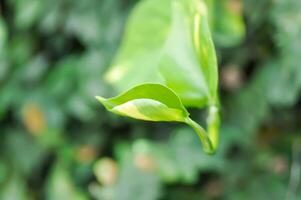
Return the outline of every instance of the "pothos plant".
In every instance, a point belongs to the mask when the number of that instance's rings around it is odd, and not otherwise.
[[[212,155],[216,150],[218,145],[220,118],[220,109],[218,97],[218,73],[216,53],[211,34],[206,3],[212,5],[213,1],[193,0],[144,0],[138,4],[131,14],[125,31],[125,35],[120,48],[112,65],[105,76],[106,80],[114,86],[120,95],[108,99],[97,96],[98,101],[108,110],[118,115],[149,121],[179,122],[184,123],[192,127],[198,135],[202,143],[204,152]],[[190,107],[202,108],[207,107],[208,111],[207,126],[207,131],[192,119],[186,108]]]

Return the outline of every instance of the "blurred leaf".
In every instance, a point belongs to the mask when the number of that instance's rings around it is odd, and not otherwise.
[[[130,200],[152,200],[159,199],[161,192],[161,185],[159,179],[155,174],[151,173],[147,173],[139,170],[131,164],[132,158],[123,163],[122,164],[119,178],[114,195],[115,193],[115,199]]]
[[[24,117],[22,118],[26,120],[26,117],[34,117],[31,119],[27,119],[29,123],[34,123],[35,118],[40,121],[44,123],[45,123],[45,129],[52,130],[50,129],[58,130],[58,131],[63,129],[65,121],[65,117],[63,112],[60,106],[51,98],[42,90],[38,91],[33,91],[30,95],[26,96],[24,101],[22,103],[22,108],[24,112],[19,114]]]
[[[168,142],[167,147],[171,153],[172,157],[170,157],[174,159],[174,164],[178,170],[179,176],[178,181],[185,183],[196,183],[200,169],[204,170],[205,168],[213,170],[219,169],[218,163],[223,161],[215,157],[208,156],[203,154],[198,141],[195,135],[192,131],[188,129],[183,128],[175,131],[170,139],[169,144]]]
[[[66,199],[83,200],[87,200],[88,198],[79,190],[75,187],[70,176],[69,171],[63,163],[58,163],[51,169],[51,174],[48,180],[46,187],[47,197],[46,199],[51,200]]]
[[[132,12],[127,25],[124,38],[116,58],[111,68],[106,76],[107,80],[115,84],[119,92],[121,92],[139,83],[150,81],[154,82],[160,80],[156,70],[158,61],[160,57],[161,50],[168,34],[171,15],[170,11],[171,1],[169,0],[165,1],[153,0],[145,0],[147,1],[140,2]],[[155,30],[158,34],[150,34]],[[145,34],[149,34],[146,38]],[[160,6],[157,6],[159,2]],[[145,24],[147,22],[147,27]]]
[[[26,188],[26,184],[24,180],[18,173],[13,173],[15,174],[11,174],[8,180],[0,189],[0,198],[4,200],[28,200],[30,199],[28,194],[29,194]]]
[[[217,44],[223,47],[229,47],[237,45],[241,43],[245,36],[245,25],[243,20],[242,11],[243,8],[241,0],[232,0],[222,1],[210,0],[214,2],[211,9],[213,11],[211,24],[212,26],[214,38]]]
[[[6,25],[3,19],[2,18],[1,16],[0,19],[0,53],[2,54],[3,49],[5,45],[7,38],[7,30]]]
[[[71,93],[74,88],[76,88],[76,75],[78,67],[77,66],[78,58],[77,59],[75,55],[66,57],[56,64],[56,67],[49,73],[45,84],[48,92],[51,96],[59,99],[63,99],[67,97]]]
[[[22,75],[22,79],[27,82],[32,83],[38,82],[44,77],[42,76],[46,74],[49,62],[46,57],[45,55],[41,54],[39,56],[38,54],[35,58],[31,59],[29,63],[23,67],[21,71],[19,73],[23,74]]]
[[[4,117],[7,111],[10,107],[12,103],[14,98],[17,96],[18,90],[12,85],[5,85],[4,87],[3,85],[0,91],[0,119]]]
[[[3,160],[0,160],[0,184],[4,184],[3,183],[5,180],[8,174],[7,171],[8,173],[8,167]]]
[[[14,168],[23,174],[29,175],[32,171],[37,169],[42,162],[46,155],[47,155],[45,147],[44,147],[36,142],[33,137],[31,137],[27,134],[24,132],[17,130],[8,130],[7,133],[8,133],[4,139],[5,143],[5,148],[4,150],[8,156],[5,158],[8,160],[13,164]]]
[[[107,158],[103,158],[99,160],[94,164],[94,172],[97,179],[99,183],[100,183],[106,187],[109,187],[115,185],[116,183],[117,178],[118,174],[118,167],[115,162],[114,160]]]
[[[76,1],[78,2],[73,5],[73,8],[68,16],[67,16],[65,28],[67,33],[71,35],[75,35],[79,38],[85,43],[89,44],[90,45],[96,45],[98,41],[99,42],[103,32],[101,25],[101,21],[99,18],[100,13],[99,12],[103,3],[98,1],[88,0],[90,1]],[[89,12],[86,11],[89,10]]]
[[[31,26],[36,22],[43,13],[44,9],[44,4],[45,2],[37,0],[31,0],[24,2],[26,1],[18,0],[12,0],[10,1],[14,4],[16,11],[16,15],[15,22],[17,27],[23,29],[29,28]]]
[[[95,115],[94,111],[93,113],[93,108],[88,105],[86,101],[82,97],[78,95],[74,95],[67,100],[66,109],[72,116],[74,116],[83,121],[88,121],[92,119]]]
[[[216,55],[207,20],[207,13],[206,6],[199,1],[193,1],[175,1],[172,6],[172,21],[170,31],[166,42],[163,51],[165,51],[160,59],[159,70],[167,86],[174,90],[176,94],[178,94],[184,105],[191,106],[202,107],[209,103],[214,104],[216,100],[217,81],[217,68]]]
[[[201,153],[202,150],[196,136],[191,129],[185,128],[179,128],[174,131],[168,141],[163,143],[150,141],[145,139],[141,139],[134,141],[132,145],[121,143],[118,144],[116,154],[120,163],[126,162],[129,160],[133,159],[134,165],[136,167],[140,170],[148,172],[156,172],[160,177],[163,182],[170,183],[180,183],[191,184],[196,182],[200,171],[211,170],[222,172],[229,166],[223,158],[225,152],[218,152],[215,156],[211,156]]]
[[[114,200],[114,194],[115,190],[114,189],[116,188],[108,187],[102,187],[98,184],[94,183],[89,186],[89,190],[91,194],[95,199],[100,200]]]
[[[9,47],[10,47],[7,51],[8,58],[11,63],[14,64],[13,68],[17,68],[24,65],[24,63],[27,63],[32,55],[34,50],[36,46],[36,41],[31,34],[27,33],[29,34],[16,35],[13,37]]]
[[[251,179],[253,180],[249,180],[249,185],[242,190],[235,192],[231,195],[229,195],[231,199],[236,200],[248,198],[251,196],[255,198],[253,199],[264,200],[270,198],[277,200],[280,200],[285,199],[286,187],[283,183],[275,178],[268,175],[264,175]]]
[[[79,83],[79,90],[81,97],[85,99],[85,101],[90,103],[91,104],[95,105],[95,101],[94,96],[99,93],[104,94],[110,94],[111,92],[110,88],[105,83],[101,77],[103,74],[106,66],[109,59],[106,55],[106,50],[94,50],[86,53],[82,56],[78,64],[79,67],[77,71],[77,79],[79,80],[78,85]]]
[[[206,18],[206,6],[200,1],[195,0],[191,1],[168,1],[160,2],[147,0],[142,2],[134,10],[129,20],[123,42],[116,58],[106,77],[108,81],[114,85],[120,93],[121,92],[138,84],[146,82],[155,82],[164,83],[177,93],[185,106],[203,106],[209,102],[215,103],[217,82],[217,70],[215,52]],[[148,22],[148,26],[145,26],[145,22]],[[159,2],[161,6],[157,6]],[[148,37],[144,36],[148,33]],[[151,33],[156,32],[156,34]]]

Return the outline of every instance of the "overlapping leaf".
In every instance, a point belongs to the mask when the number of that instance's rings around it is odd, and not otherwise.
[[[115,86],[119,93],[138,84],[146,82],[154,82],[164,84],[174,91],[180,98],[185,106],[201,107],[206,105],[208,101],[212,102],[216,93],[217,79],[217,69],[214,46],[213,45],[206,17],[207,13],[206,8],[203,2],[198,0],[169,0],[162,2],[158,0],[147,0],[140,3],[133,12],[129,20],[124,39],[115,61],[106,76],[107,80]]]

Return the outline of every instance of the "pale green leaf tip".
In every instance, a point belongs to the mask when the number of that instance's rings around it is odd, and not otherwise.
[[[101,103],[103,103],[106,99],[100,96],[95,96],[96,99]]]

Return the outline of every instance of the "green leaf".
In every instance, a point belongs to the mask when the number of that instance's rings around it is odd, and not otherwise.
[[[27,191],[26,183],[24,178],[20,174],[19,172],[15,171],[13,173],[12,171],[9,177],[6,181],[5,184],[2,184],[0,190],[0,198],[3,199],[10,199],[25,200],[29,200],[29,191]]]
[[[218,79],[218,68],[216,54],[214,45],[211,34],[210,29],[208,22],[208,16],[207,9],[205,4],[199,4],[198,9],[199,13],[194,15],[194,26],[193,28],[194,42],[198,57],[201,69],[206,81],[210,95],[209,96],[209,104],[216,104],[217,99]]]
[[[237,1],[231,0],[233,1],[216,1],[214,4],[214,8],[211,9],[215,12],[214,13],[212,24],[212,28],[214,33],[214,38],[219,45],[226,47],[237,45],[242,41],[245,36],[245,26],[243,21],[242,10],[242,4],[240,0],[235,0]]]
[[[173,18],[172,26],[168,40],[165,47],[166,53],[162,56],[160,66],[160,71],[164,78],[167,85],[179,95],[184,104],[190,106],[201,107],[209,103],[214,104],[217,91],[217,83],[218,79],[217,72],[217,65],[215,49],[212,41],[208,23],[206,5],[197,0],[184,0],[182,1],[174,1],[173,8]]]
[[[26,29],[38,22],[38,20],[42,17],[44,12],[46,11],[47,5],[45,1],[34,0],[30,0],[26,2],[24,1],[16,1],[14,4],[16,12],[15,17],[15,23],[18,28],[22,29]]]
[[[71,176],[67,166],[63,161],[60,161],[56,163],[55,164],[51,170],[51,172],[50,176],[49,176],[45,186],[46,191],[47,199],[51,200],[62,199],[70,199],[68,198],[75,200],[86,200],[88,199],[84,193],[79,189],[74,184]]]
[[[7,30],[6,25],[3,19],[0,17],[0,53],[2,53],[2,49],[4,48],[7,38]]]
[[[162,53],[162,48],[168,36],[171,22],[171,0],[167,0],[163,1],[159,0],[145,0],[137,4],[129,17],[122,42],[114,61],[106,76],[107,81],[114,84],[119,93],[138,84],[144,82],[162,82],[157,70],[157,66]]]
[[[129,159],[124,159],[120,166],[119,179],[114,191],[114,199],[131,200],[139,199],[140,200],[149,200],[160,199],[162,191],[162,184],[160,179],[156,173],[150,172],[146,172],[137,168],[137,167],[133,165],[134,159],[132,154]]]
[[[182,104],[179,98],[173,91],[163,85],[157,84],[148,83],[146,84],[139,85],[114,98],[106,99],[101,97],[97,97],[100,103],[101,103],[110,111],[116,114],[133,118],[138,119],[149,121],[173,121],[184,122],[189,115],[189,114],[185,108]]]
[[[211,141],[207,134],[205,130],[195,122],[189,118],[189,114],[181,102],[179,98],[172,90],[167,87],[160,84],[150,83],[145,83],[147,84],[142,84],[135,87],[116,97],[108,99],[101,97],[96,97],[100,103],[104,105],[107,110],[114,113],[119,115],[142,120],[151,121],[167,121],[182,122],[187,124],[195,130],[203,144],[204,151],[208,153],[214,153],[215,149],[216,149],[217,141]]]
[[[215,100],[217,85],[217,68],[215,51],[206,17],[207,13],[205,4],[201,1],[197,0],[168,0],[164,1],[154,0],[144,0],[134,10],[129,20],[126,30],[125,35],[117,56],[106,76],[107,81],[113,84],[119,92],[123,91],[138,84],[149,82],[154,82],[163,84],[169,87],[178,95],[185,106],[202,107],[209,103],[212,104]]]

